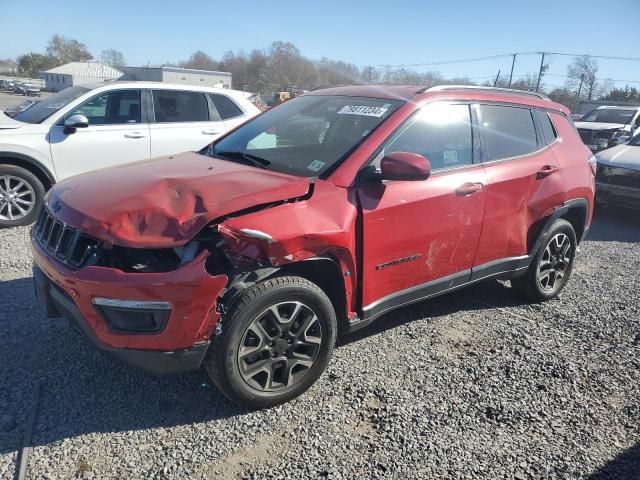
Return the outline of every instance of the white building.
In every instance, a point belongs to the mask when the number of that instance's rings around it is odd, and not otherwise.
[[[178,84],[184,84],[211,87],[231,88],[232,80],[232,74],[228,72],[212,71],[183,68],[162,66],[163,67],[120,67],[125,74],[122,80],[154,81]]]
[[[45,89],[51,91],[59,91],[74,85],[80,85],[84,83],[92,83],[109,80],[115,80],[123,77],[123,72],[106,64],[86,62],[72,62],[67,64],[42,72],[42,77],[45,83]]]

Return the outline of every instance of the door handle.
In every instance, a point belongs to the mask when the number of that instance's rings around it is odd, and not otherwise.
[[[537,179],[541,179],[547,177],[552,174],[559,171],[559,167],[552,165],[546,165],[540,169],[537,173],[537,176],[536,174]]]
[[[137,139],[146,137],[146,135],[138,132],[131,132],[133,133],[128,133],[123,136],[126,138]]]
[[[221,133],[221,132],[214,130],[204,130],[203,129],[202,134],[207,135],[217,135]]]
[[[475,183],[467,182],[460,186],[455,190],[456,195],[461,196],[466,196],[471,195],[477,192],[482,190],[484,184],[480,183]]]

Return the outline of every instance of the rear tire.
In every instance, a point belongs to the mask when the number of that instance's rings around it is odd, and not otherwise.
[[[542,302],[556,297],[564,287],[569,279],[573,268],[577,244],[575,232],[572,225],[567,220],[559,219],[552,224],[541,245],[526,273],[522,276],[511,280],[512,287],[525,297],[536,302]]]
[[[12,227],[28,225],[36,220],[44,202],[45,189],[39,178],[26,169],[12,165],[0,165],[0,227]]]
[[[337,321],[331,301],[318,286],[304,278],[293,276],[284,276],[269,279],[251,286],[232,304],[222,320],[222,332],[214,338],[204,361],[205,368],[214,384],[230,399],[240,405],[254,409],[262,409],[286,402],[302,394],[317,380],[329,362],[336,341]]]

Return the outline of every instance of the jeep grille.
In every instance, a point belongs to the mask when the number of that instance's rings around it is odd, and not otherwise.
[[[79,268],[85,266],[90,258],[99,252],[100,245],[100,241],[85,234],[79,232],[74,228],[69,226],[57,219],[44,207],[37,221],[32,230],[32,235],[41,247],[47,251],[50,255],[63,263],[75,268]]]

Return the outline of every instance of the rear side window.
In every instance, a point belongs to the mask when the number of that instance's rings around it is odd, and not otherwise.
[[[472,131],[469,106],[464,104],[449,104],[437,102],[429,104],[422,109],[398,135],[390,141],[384,149],[384,154],[401,151],[419,154],[425,156],[430,162],[433,171],[448,169],[472,164]],[[376,161],[381,159],[383,155],[379,155]]]
[[[228,97],[224,95],[214,94],[210,94],[211,99],[221,119],[224,120],[236,117],[243,115],[243,111]]]
[[[542,129],[543,137],[544,135],[545,143],[548,145],[554,141],[557,137],[557,134],[549,116],[548,113],[541,110],[535,110],[535,113],[537,116]]]
[[[490,161],[525,155],[538,150],[536,133],[530,109],[517,107],[490,105],[479,105],[478,111],[481,139],[484,153],[483,160]]]
[[[153,100],[155,117],[155,121],[159,123],[176,122],[186,122],[209,121],[209,116],[208,103],[204,94],[202,93],[174,90],[153,90]]]

